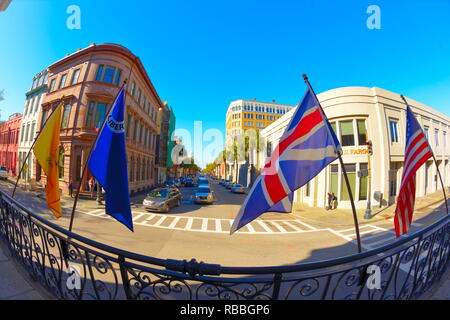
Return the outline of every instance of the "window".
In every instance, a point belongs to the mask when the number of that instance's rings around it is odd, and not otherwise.
[[[42,98],[42,94],[38,96],[35,106],[34,112],[37,112],[40,106],[40,105]]]
[[[30,126],[29,122],[26,126],[25,141],[26,143],[28,140]]]
[[[33,122],[31,128],[30,134],[29,141],[33,141],[35,132],[35,122]]]
[[[367,200],[368,184],[368,178],[367,176],[363,176],[361,177],[360,178],[359,199],[360,200]],[[360,163],[360,171],[362,171],[363,172],[368,170],[368,164],[366,163]]]
[[[75,176],[75,178],[78,183],[81,179],[81,172],[82,174],[81,165],[81,156],[79,155],[77,155],[76,160],[76,164],[75,171],[76,169]]]
[[[56,83],[56,78],[53,78],[50,83],[49,89],[49,93],[50,92],[54,91],[55,81]]]
[[[22,125],[21,133],[21,137],[20,141],[23,142],[25,129],[25,125]]]
[[[139,88],[137,92],[137,101],[140,106],[141,98],[141,89]]]
[[[129,113],[127,116],[126,132],[126,137],[130,136],[129,135],[129,131],[131,123],[131,119],[132,117]]]
[[[70,110],[71,106],[70,104],[66,104],[64,107],[62,119],[61,128],[67,128],[68,124]]]
[[[67,76],[67,74],[66,74],[62,75],[62,76],[60,80],[60,82],[58,88],[59,89],[60,89],[64,87]]]
[[[330,123],[332,130],[333,128],[333,131],[337,137],[337,133],[336,122],[332,122]]]
[[[106,109],[107,104],[99,103],[97,105],[95,116],[94,126],[99,129],[104,120]]]
[[[355,146],[353,126],[353,121],[349,120],[351,121],[344,121],[340,122],[340,126],[341,142],[342,146]]]
[[[105,70],[103,78],[103,82],[110,83],[112,83],[114,77],[115,71],[115,67],[107,66]]]
[[[92,119],[94,111],[95,106],[95,102],[90,102],[88,108],[86,116],[85,126],[87,127],[91,127],[92,125]]]
[[[399,142],[398,135],[398,121],[394,120],[390,120],[389,123],[390,130],[390,134],[391,142],[393,143],[397,143]]]
[[[41,130],[44,125],[46,123],[48,110],[46,108],[44,111],[43,109],[41,124]]]
[[[138,123],[136,119],[134,121],[134,128],[133,137],[133,141],[136,141],[137,133],[137,129]]]
[[[58,163],[59,178],[62,179],[64,178],[64,160],[65,155],[64,152],[64,148],[61,147],[59,150]]]
[[[136,85],[137,84],[133,81],[131,85],[131,93],[130,91],[131,95],[132,96],[134,97]]]
[[[345,164],[345,170],[346,170],[352,194],[355,194],[356,173],[356,164]],[[345,180],[344,176],[343,175],[341,178],[341,200],[350,200],[350,196],[348,190]]]
[[[115,85],[119,85],[122,72],[121,68],[120,70],[119,68],[116,74],[115,82],[114,83]]]
[[[338,182],[339,178],[338,173],[338,165],[336,164],[332,164],[330,167],[330,175],[331,181],[330,186],[330,190],[336,197],[338,193]]]
[[[429,127],[425,126],[424,129],[424,134],[427,140],[429,140]]]
[[[73,85],[77,83],[78,83],[78,79],[80,74],[80,69],[76,69],[73,74],[72,76],[71,85]]]
[[[437,129],[435,129],[435,146],[438,147],[439,147],[439,130]]]
[[[98,67],[95,81],[101,81],[101,77],[103,72],[104,65],[99,65]]]
[[[367,132],[366,127],[365,120],[357,120],[358,138],[358,145],[365,145],[367,141]]]

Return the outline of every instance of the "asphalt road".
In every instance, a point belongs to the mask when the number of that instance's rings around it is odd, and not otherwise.
[[[134,205],[132,207],[135,230],[131,232],[121,224],[104,214],[104,207],[91,200],[79,200],[73,231],[95,240],[112,246],[142,254],[164,259],[194,259],[208,263],[216,263],[227,266],[270,266],[301,263],[331,259],[356,253],[355,235],[353,228],[337,228],[312,225],[303,221],[297,216],[290,214],[266,213],[233,235],[229,235],[229,228],[246,195],[234,194],[213,182],[211,186],[216,192],[219,201],[211,205],[198,205],[191,201],[195,188],[181,188],[183,195],[182,206],[174,209],[166,214],[147,212],[141,205],[144,195],[133,198]],[[62,219],[56,219],[49,213],[44,200],[29,192],[18,190],[15,197],[32,210],[53,222],[68,228],[73,200],[65,197],[62,204],[64,213]],[[364,250],[371,249],[396,240],[392,228],[392,221],[364,225],[361,229]],[[11,191],[13,185],[0,181],[0,189]],[[412,228],[420,228],[422,224],[418,223]]]

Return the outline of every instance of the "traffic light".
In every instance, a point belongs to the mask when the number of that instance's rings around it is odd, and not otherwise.
[[[366,142],[366,144],[368,148],[368,153],[369,155],[373,155],[372,141],[370,140]]]

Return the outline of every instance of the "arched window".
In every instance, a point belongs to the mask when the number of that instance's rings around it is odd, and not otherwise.
[[[64,148],[62,147],[60,147],[59,151],[58,160],[58,164],[59,178],[62,179],[64,178],[64,161],[65,155]]]

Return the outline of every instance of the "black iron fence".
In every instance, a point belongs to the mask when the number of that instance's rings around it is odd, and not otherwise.
[[[31,211],[5,193],[0,192],[0,235],[6,242],[12,254],[23,266],[34,280],[40,283],[57,299],[210,299],[228,300],[279,299],[417,299],[432,285],[439,281],[449,265],[450,217],[446,216],[419,232],[396,242],[370,251],[329,261],[287,266],[265,267],[228,267],[200,262],[153,258],[114,248],[70,232],[50,222]]]

